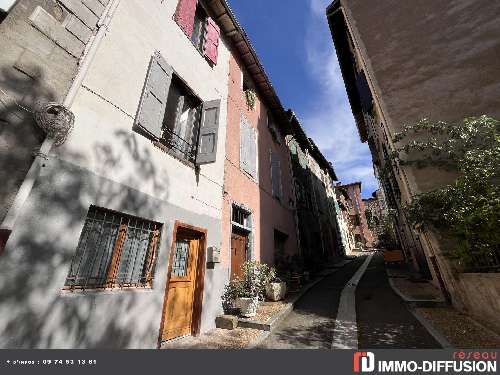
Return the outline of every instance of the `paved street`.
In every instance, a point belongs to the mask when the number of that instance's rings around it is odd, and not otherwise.
[[[359,348],[439,348],[440,346],[408,310],[401,300],[392,290],[388,282],[381,254],[376,254],[371,261],[356,290],[357,337],[359,341]],[[264,348],[331,349],[340,299],[343,289],[367,257],[360,257],[335,273],[327,277],[315,286],[299,300],[294,310],[258,348]]]
[[[359,347],[364,349],[373,348],[381,349],[386,348],[398,349],[421,348],[442,348],[410,312],[399,296],[395,294],[389,284],[385,270],[382,254],[376,254],[372,260],[356,290],[356,312],[357,318]]]

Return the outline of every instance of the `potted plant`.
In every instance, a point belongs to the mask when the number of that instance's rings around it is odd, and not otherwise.
[[[273,268],[271,278],[266,287],[266,296],[269,300],[274,301],[278,301],[283,300],[286,294],[287,289],[286,288],[286,282],[282,281],[279,277],[276,276],[276,272]]]
[[[246,261],[243,266],[243,279],[235,282],[239,282],[239,287],[235,304],[239,310],[242,317],[252,317],[256,315],[256,313],[259,301],[259,297],[262,292],[262,282],[261,267],[260,263],[253,261]]]

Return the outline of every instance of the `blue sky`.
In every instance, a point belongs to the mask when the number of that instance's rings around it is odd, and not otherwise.
[[[374,177],[370,153],[367,145],[360,142],[358,133],[347,98],[325,14],[325,8],[332,0],[229,0],[230,5],[249,36],[285,108],[292,108],[309,135],[316,143],[328,159],[333,162],[338,177],[343,184],[361,180],[364,196],[369,197],[373,191],[377,189],[377,183]]]

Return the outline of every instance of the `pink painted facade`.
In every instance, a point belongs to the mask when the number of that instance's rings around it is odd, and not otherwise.
[[[349,214],[353,230],[355,245],[358,241],[363,243],[364,248],[374,248],[374,239],[372,234],[368,227],[368,225],[365,213],[366,208],[361,194],[361,182],[354,182],[354,183],[338,186],[348,192],[347,193],[352,203]]]
[[[298,253],[295,216],[295,198],[293,188],[290,159],[290,155],[283,135],[277,132],[278,142],[274,140],[268,125],[268,109],[261,99],[258,93],[254,109],[249,109],[243,89],[243,65],[233,53],[230,59],[230,65],[228,99],[228,112],[226,142],[226,151],[224,185],[224,197],[222,221],[223,230],[222,247],[222,265],[231,266],[231,236],[233,232],[232,211],[235,206],[242,206],[250,212],[251,220],[251,231],[248,257],[269,264],[274,264],[275,242],[275,235],[276,231],[284,235],[283,247],[285,254],[292,255]],[[256,134],[256,143],[257,175],[253,177],[242,169],[240,161],[241,153],[241,119],[243,115]],[[273,198],[271,170],[271,152],[280,159],[281,168],[282,199]]]

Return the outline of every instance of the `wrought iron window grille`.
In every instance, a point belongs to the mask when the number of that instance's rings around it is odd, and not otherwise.
[[[162,225],[158,223],[97,207],[92,205],[89,210],[71,266],[63,289],[72,290],[101,289],[134,288],[146,288],[151,287],[153,279]]]

